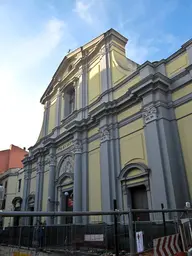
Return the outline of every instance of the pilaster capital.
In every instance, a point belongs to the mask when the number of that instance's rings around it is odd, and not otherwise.
[[[77,140],[74,141],[74,154],[78,154],[82,153],[82,142],[81,141],[77,139]]]
[[[81,67],[80,66],[77,73],[77,77],[80,77],[83,73],[83,68]]]
[[[110,45],[108,44],[107,44],[102,48],[101,48],[99,53],[100,57],[101,60],[102,58],[102,57],[109,53],[110,49]]]
[[[44,105],[44,109],[47,109],[49,105],[49,101],[46,101]]]
[[[104,127],[100,129],[100,139],[101,143],[109,140],[110,138],[110,133],[108,127]]]
[[[157,119],[157,108],[153,105],[152,105],[145,107],[143,110],[143,117],[146,124]]]
[[[61,94],[61,89],[59,87],[57,90],[56,96],[59,97]]]
[[[29,175],[26,171],[24,174],[24,180],[25,180],[29,179]]]
[[[36,170],[37,174],[42,172],[43,170],[43,165],[44,165],[41,159],[40,158],[37,162],[37,165]]]
[[[56,155],[52,153],[50,153],[49,156],[49,165],[52,166],[56,166]]]

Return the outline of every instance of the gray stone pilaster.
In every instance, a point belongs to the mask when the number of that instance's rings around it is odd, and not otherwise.
[[[116,182],[116,189],[117,193],[116,197],[117,201],[117,205],[118,209],[122,209],[123,211],[123,204],[122,191],[121,184],[118,178],[120,174],[121,170],[121,166],[120,151],[119,131],[119,130],[117,122],[114,127],[114,138],[113,142],[114,148],[114,154],[115,168],[115,172],[116,178],[115,176]]]
[[[44,106],[44,110],[43,125],[43,137],[47,135],[48,131],[48,127],[49,113],[49,106],[50,104],[47,100]]]
[[[145,106],[143,114],[145,125],[144,131],[147,151],[148,165],[151,170],[150,177],[151,183],[150,181],[151,186],[152,206],[153,209],[160,209],[161,205],[161,203],[163,203],[166,209],[168,207],[167,192],[166,183],[165,185],[164,169],[161,148],[161,143],[158,132],[157,117],[157,110],[153,105],[146,107]]]
[[[108,211],[113,210],[112,202],[113,200],[111,193],[110,176],[111,175],[110,170],[110,163],[111,159],[110,158],[110,133],[107,126],[102,126],[100,129],[101,140],[100,147],[100,158],[101,178],[101,189],[102,207],[102,211]],[[103,219],[105,222],[109,221],[109,217],[103,217]]]
[[[86,107],[88,106],[88,66],[87,61],[85,56],[84,63],[82,66],[82,106],[84,109],[83,114],[83,118],[85,118],[85,120],[88,116],[88,111]]]
[[[165,63],[161,63],[161,64],[157,66],[155,71],[160,73],[164,75],[165,77],[166,75],[166,70]]]
[[[115,162],[115,150],[113,136],[113,131],[112,129],[111,134],[112,138],[111,139],[109,142],[109,152],[111,161],[110,162],[110,174],[109,179],[110,177],[111,191],[111,196],[112,200],[116,200],[117,198],[117,193],[116,189],[117,181],[116,171]]]
[[[181,148],[179,146],[180,142],[177,130],[177,125],[175,120],[175,116],[174,109],[165,107],[161,105],[158,109],[159,114],[159,119],[158,123],[160,140],[165,173],[164,172],[165,177],[168,194],[169,208],[182,208],[185,206],[185,202],[188,201],[189,197],[187,182],[184,165],[181,158],[182,154]]]
[[[55,181],[56,163],[55,148],[50,148],[49,155],[49,175],[48,190],[47,207],[47,211],[55,211],[56,202],[55,201]],[[47,219],[47,225],[54,224],[53,221],[54,221],[53,218],[49,217]]]
[[[35,211],[41,211],[42,202],[43,186],[43,164],[42,157],[39,157],[37,162],[36,173],[36,186],[35,203]]]
[[[88,145],[87,136],[87,132],[86,130],[83,134],[82,154],[82,188],[82,211],[86,211],[90,210],[88,208],[89,195],[88,190]],[[86,223],[88,222],[88,218],[87,217],[83,217],[83,222]]]
[[[28,190],[29,184],[29,166],[24,166],[24,179],[23,194],[22,209],[22,211],[26,211],[27,209],[27,200],[29,193],[29,188]]]
[[[56,99],[57,97],[56,104],[56,108],[55,119],[56,117],[55,121],[56,127],[60,125],[61,121],[61,102],[62,94],[60,90],[60,88],[58,88],[57,93]]]
[[[28,199],[30,192],[31,176],[31,163],[26,163],[28,164],[24,164],[24,170],[25,168],[24,175],[24,179],[23,196],[22,207],[22,211],[28,211]],[[22,220],[22,224],[24,225],[28,225],[28,218],[23,217]]]
[[[83,79],[82,74],[82,67],[79,71],[79,77],[77,86],[79,89],[79,106],[80,112],[78,112],[78,120],[82,120],[83,116],[83,109],[82,111],[83,106],[83,102],[84,94],[83,96],[84,90],[82,80]]]
[[[143,79],[151,74],[155,74],[153,73],[155,72],[153,67],[152,64],[148,63],[149,64],[145,64],[140,70],[139,74],[141,79]]]
[[[73,209],[74,213],[76,211],[82,211],[82,144],[79,138],[75,138],[74,143],[74,156],[75,154],[74,161],[74,187],[73,194],[74,198]],[[81,217],[75,217],[74,219],[75,223],[80,223],[81,221]]]

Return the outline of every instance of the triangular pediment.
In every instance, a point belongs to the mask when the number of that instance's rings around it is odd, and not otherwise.
[[[111,36],[111,38],[114,37],[118,38],[124,42],[125,44],[128,40],[125,38],[116,31],[112,29],[111,29],[97,37],[89,42],[73,51],[69,52],[64,58],[60,64],[53,77],[49,85],[43,95],[40,101],[44,104],[46,100],[46,99],[56,86],[62,81],[67,78],[67,76],[71,74],[70,72],[74,71],[74,70],[78,71],[78,70],[82,64],[82,62],[86,56],[87,57],[92,56],[91,54],[100,49],[103,43],[107,37]]]
[[[68,53],[64,58],[60,64],[51,81],[48,87],[43,95],[41,99],[41,102],[43,102],[44,98],[49,95],[55,85],[68,76],[74,69],[79,68],[79,65],[81,61],[84,57],[86,54],[86,57],[92,53],[95,49],[98,43],[100,43],[102,39],[104,36],[103,35],[93,40],[81,47],[73,51]]]

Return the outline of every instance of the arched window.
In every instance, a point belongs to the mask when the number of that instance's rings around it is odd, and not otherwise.
[[[75,109],[75,90],[73,86],[71,85],[69,86],[68,86],[64,92],[64,105],[65,103],[64,109],[65,117],[66,117],[72,113]]]

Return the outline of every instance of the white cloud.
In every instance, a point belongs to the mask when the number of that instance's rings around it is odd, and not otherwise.
[[[90,8],[92,7],[93,1],[88,1],[90,2],[83,0],[76,0],[74,12],[76,12],[79,17],[86,22],[86,23],[91,24],[93,23],[93,19],[90,12]]]
[[[47,22],[39,33],[33,36],[18,39],[14,44],[13,49],[11,49],[6,59],[6,63],[3,63],[7,65],[7,68],[13,68],[12,72],[22,72],[27,69],[32,68],[37,65],[39,65],[44,58],[48,57],[52,52],[59,44],[64,34],[64,30],[65,26],[64,22],[57,19],[52,19],[47,21]]]
[[[37,69],[40,69],[46,59],[50,59],[53,53],[59,46],[61,42],[64,42],[64,34],[65,38],[72,39],[67,26],[62,20],[53,18],[47,21],[39,32],[32,36],[19,38],[13,43],[11,48],[8,47],[4,53],[4,62],[0,63],[1,98],[0,103],[1,114],[0,116],[2,121],[0,128],[0,149],[8,148],[11,143],[21,146],[29,147],[35,143],[40,131],[43,113],[43,109],[39,102],[41,95],[47,84],[41,84],[42,78],[34,79],[34,76],[41,72]],[[37,83],[33,84],[35,80]],[[54,74],[50,74],[51,77]]]
[[[152,45],[145,43],[140,42],[140,39],[137,37],[132,36],[128,43],[128,44],[126,48],[128,58],[129,58],[140,64],[141,64],[147,60],[148,60],[148,56],[153,54],[159,51],[160,50],[156,47]]]

